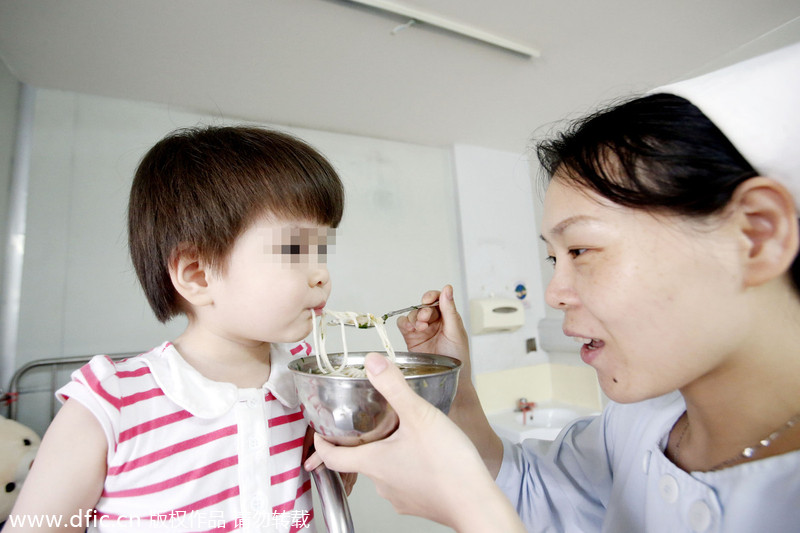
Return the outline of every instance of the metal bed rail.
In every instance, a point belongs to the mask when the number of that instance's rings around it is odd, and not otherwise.
[[[49,376],[49,382],[44,389],[40,388],[30,392],[49,392],[49,417],[51,421],[55,415],[58,403],[55,397],[55,391],[65,383],[59,383],[59,374],[67,367],[72,366],[76,369],[91,360],[95,355],[49,358],[30,361],[16,370],[11,379],[6,393],[0,392],[0,404],[5,403],[7,407],[7,417],[17,421],[19,402],[21,397],[28,391],[21,385],[26,375],[37,370],[44,369]],[[127,353],[108,354],[107,356],[116,361],[136,356],[143,352],[131,352]]]

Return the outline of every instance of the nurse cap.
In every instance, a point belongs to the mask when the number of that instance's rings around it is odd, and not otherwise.
[[[782,183],[794,197],[796,206],[800,209],[800,42],[789,46],[695,78],[660,87],[650,93],[670,93],[687,99],[697,107],[720,129],[760,175],[770,177]]]

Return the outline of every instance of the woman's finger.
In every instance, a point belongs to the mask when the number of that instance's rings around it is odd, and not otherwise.
[[[377,443],[363,445],[355,447],[338,446],[326,441],[321,435],[315,434],[315,446],[317,451],[317,455],[322,459],[328,468],[342,473],[364,471],[363,465],[369,466],[371,461],[370,447]]]
[[[436,290],[429,290],[423,294],[421,299],[421,303],[426,304],[431,304],[438,300],[440,296],[440,291]]]
[[[409,319],[416,325],[425,327],[439,319],[439,312],[437,308],[423,308],[418,310],[414,316],[409,315]],[[423,304],[431,304],[439,300],[441,292],[433,289],[424,294],[421,300]]]
[[[303,465],[305,470],[309,472],[313,471],[315,469],[323,463],[322,459],[318,453],[314,452],[310,457],[306,459]]]
[[[399,317],[397,321],[397,326],[403,331],[413,331],[419,325],[422,329],[426,328],[429,322],[432,322],[439,317],[434,308],[422,308],[424,309],[412,310],[406,315]],[[421,301],[422,304],[429,304],[438,300],[440,292],[435,290],[430,290],[423,294]]]
[[[370,381],[377,391],[381,393],[397,414],[400,419],[416,420],[429,408],[434,407],[413,391],[407,383],[400,369],[389,361],[385,356],[377,353],[368,353],[365,359],[365,368]]]

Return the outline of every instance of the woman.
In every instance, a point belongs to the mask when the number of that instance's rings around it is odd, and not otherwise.
[[[398,322],[410,349],[459,356],[466,364],[449,420],[409,392],[398,372],[376,356],[368,359],[369,377],[400,415],[400,428],[386,440],[351,449],[332,446],[317,436],[316,447],[323,460],[335,470],[365,472],[400,512],[422,515],[463,531],[714,531],[737,532],[796,530],[800,521],[800,291],[798,208],[800,204],[800,101],[800,44],[617,106],[582,120],[556,139],[540,144],[538,154],[548,177],[541,231],[555,272],[546,292],[547,304],[564,311],[564,333],[585,339],[580,357],[596,370],[601,387],[612,401],[599,417],[580,420],[566,428],[545,454],[534,446],[503,443],[491,430],[470,380],[467,340],[449,288],[423,296],[424,302],[440,299],[440,311],[422,310]]]

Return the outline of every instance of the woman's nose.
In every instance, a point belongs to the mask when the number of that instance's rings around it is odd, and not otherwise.
[[[568,273],[563,270],[556,268],[552,277],[545,290],[545,299],[547,304],[554,309],[564,309],[577,303],[577,296],[572,285],[571,278]]]

